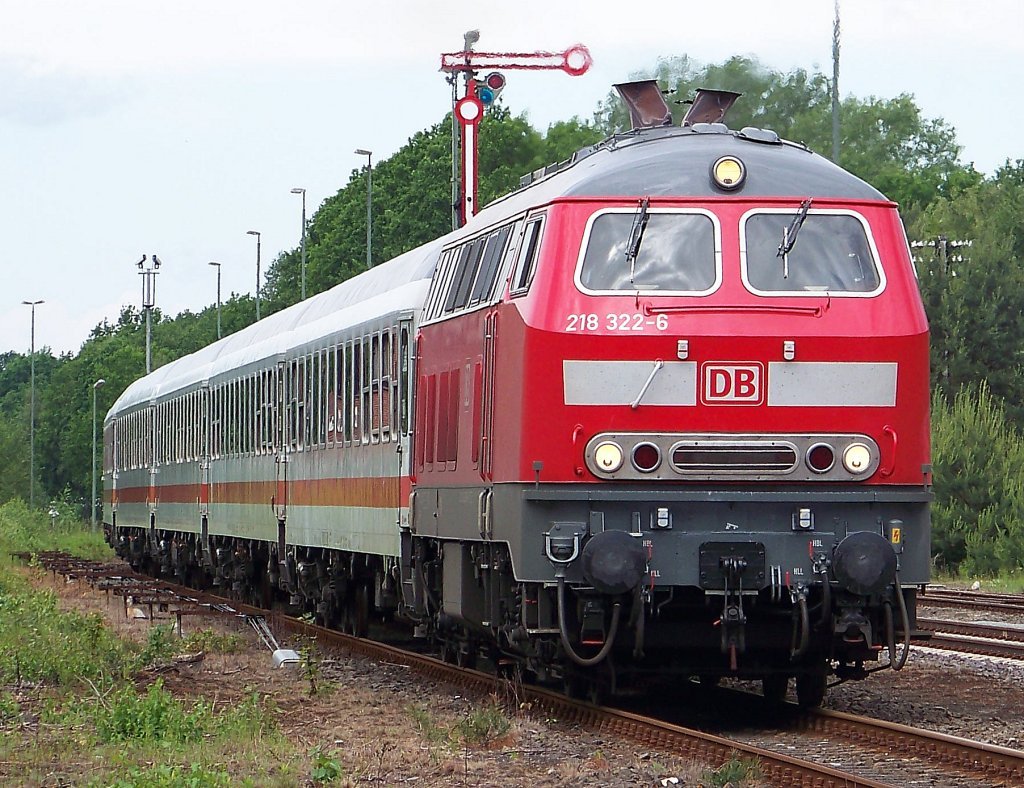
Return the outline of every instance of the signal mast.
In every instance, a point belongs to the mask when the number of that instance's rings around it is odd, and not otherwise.
[[[593,61],[587,46],[576,44],[561,52],[476,52],[473,47],[479,39],[479,31],[473,30],[464,34],[464,49],[459,52],[441,54],[441,70],[450,76],[446,77],[452,86],[452,98],[454,119],[452,137],[452,211],[453,230],[463,225],[475,214],[478,185],[478,126],[486,109],[492,105],[505,87],[506,77],[499,71],[491,71],[482,78],[478,78],[479,71],[489,69],[524,70],[560,70],[572,76],[580,76],[589,69]],[[463,77],[462,98],[459,97],[459,74]]]

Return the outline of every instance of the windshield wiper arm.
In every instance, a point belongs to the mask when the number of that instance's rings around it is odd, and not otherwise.
[[[635,266],[644,234],[649,220],[649,196],[639,201],[638,206],[631,229],[626,251],[626,258],[630,265],[630,285],[635,284]]]
[[[805,220],[812,203],[812,199],[808,198],[802,202],[798,211],[789,225],[784,229],[782,239],[777,252],[777,257],[783,257],[783,278],[788,278],[788,255],[794,247],[800,230]]]
[[[665,365],[664,360],[658,359],[654,362],[654,366],[649,376],[646,380],[637,396],[630,405],[631,409],[635,410],[640,406],[641,401],[647,392],[656,376]]]

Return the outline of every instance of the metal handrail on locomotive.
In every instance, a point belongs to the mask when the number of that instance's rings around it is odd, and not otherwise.
[[[361,636],[374,616],[397,617],[438,642],[445,656],[466,664],[483,655],[538,681],[564,684],[570,691],[615,691],[695,677],[760,679],[767,695],[781,699],[792,677],[801,704],[818,705],[832,676],[841,681],[904,665],[916,628],[916,594],[930,580],[928,328],[897,205],[833,163],[764,129],[730,130],[721,120],[736,94],[703,90],[681,125],[674,125],[654,82],[620,85],[635,126],[525,179],[519,189],[487,206],[467,225],[157,370],[129,386],[105,417],[104,519],[111,542],[134,566],[266,602],[278,599]]]

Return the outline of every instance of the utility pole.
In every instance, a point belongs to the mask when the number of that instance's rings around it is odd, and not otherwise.
[[[365,149],[355,149],[354,154],[367,157],[367,196],[366,219],[366,269],[369,270],[372,266],[372,257],[371,253],[372,249],[372,152]]]
[[[97,491],[96,468],[97,442],[96,417],[97,415],[97,392],[98,388],[105,384],[105,380],[101,378],[94,382],[92,387],[93,391],[92,400],[92,458],[91,475],[92,479],[91,498],[91,528],[94,533],[97,529],[97,510],[96,503]]]
[[[256,320],[260,321],[260,301],[261,279],[260,269],[261,265],[261,235],[260,231],[250,230],[246,233],[255,236],[257,241],[256,254],[256,291],[255,295],[256,301]]]
[[[35,413],[35,325],[35,306],[45,303],[42,299],[34,301],[23,301],[22,304],[30,306],[31,312],[30,369],[31,380],[30,387],[31,391],[30,398],[30,508],[34,510],[34,435]]]
[[[962,250],[973,247],[973,239],[949,239],[946,235],[942,234],[932,239],[924,241],[912,241],[910,245],[919,279],[925,274],[936,277],[936,285],[922,291],[928,296],[925,307],[931,307],[933,313],[928,316],[934,319],[941,308],[941,298],[948,288],[949,280],[959,276],[954,266],[967,260]],[[944,387],[948,389],[950,373],[949,366],[949,338],[948,331],[944,337],[933,334],[933,347],[941,346],[942,362],[941,375]],[[917,250],[929,248],[933,251],[930,259],[920,255]]]
[[[291,194],[301,194],[302,199],[301,230],[301,300],[305,300],[306,296],[306,189],[302,187],[296,187],[291,189]]]
[[[143,267],[148,258],[145,254],[136,264],[140,270],[140,274],[143,278],[143,288],[142,305],[145,311],[146,323],[146,373],[148,374],[152,371],[151,354],[151,312],[155,304],[155,278],[161,265],[160,261],[156,254],[152,255],[152,266],[148,268]]]
[[[832,48],[833,60],[832,98],[832,161],[838,165],[840,154],[840,130],[839,107],[839,68],[840,46],[840,0],[835,0],[834,8],[835,10],[833,30],[833,44]]]
[[[217,273],[217,279],[216,294],[217,298],[216,303],[217,329],[217,338],[222,339],[221,320],[221,263],[217,262],[209,262],[209,265],[216,267]]]

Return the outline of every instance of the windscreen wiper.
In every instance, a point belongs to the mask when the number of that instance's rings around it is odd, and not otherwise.
[[[788,226],[784,229],[782,239],[777,252],[777,257],[783,257],[783,279],[788,278],[788,255],[794,247],[800,230],[805,220],[812,203],[812,199],[808,198],[802,202],[796,215]]]
[[[634,217],[626,252],[626,258],[630,265],[630,285],[635,284],[635,267],[641,244],[649,219],[649,196],[639,201],[637,210]]]

